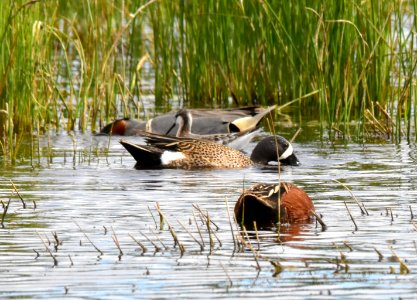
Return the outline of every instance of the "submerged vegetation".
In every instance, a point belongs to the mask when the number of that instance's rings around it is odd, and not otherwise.
[[[417,121],[415,82],[413,78],[417,63],[415,56],[415,41],[417,1],[340,1],[334,2],[312,1],[271,1],[211,0],[205,1],[121,0],[71,1],[12,0],[0,2],[0,153],[14,160],[18,152],[20,141],[25,134],[41,133],[47,130],[97,130],[99,126],[118,116],[143,117],[143,102],[147,95],[155,95],[155,108],[166,111],[179,102],[192,107],[210,107],[258,104],[291,104],[301,120],[304,115],[316,115],[325,134],[332,138],[336,135],[348,138],[352,136],[362,139],[374,134],[399,142],[403,137],[415,142]]]

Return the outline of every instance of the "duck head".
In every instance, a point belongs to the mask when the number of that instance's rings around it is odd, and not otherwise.
[[[275,165],[279,163],[283,165],[287,165],[296,166],[300,165],[299,159],[295,156],[293,148],[290,142],[283,137],[278,135],[274,136],[269,136],[260,141],[256,146],[253,151],[251,155],[251,160],[257,164],[268,165]]]
[[[145,130],[146,122],[136,120],[128,118],[124,118],[122,119],[118,119],[102,128],[99,135],[110,135],[108,134],[115,135],[119,135],[124,136],[131,135],[135,135],[139,132],[143,130]]]

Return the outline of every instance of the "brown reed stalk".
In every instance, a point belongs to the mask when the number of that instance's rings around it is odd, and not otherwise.
[[[196,217],[194,211],[194,209],[192,212],[194,220],[194,222],[195,224],[200,237],[202,245],[205,246],[204,239],[203,239],[201,231],[197,223]]]
[[[231,221],[229,209],[228,202],[227,198],[225,198],[227,214],[228,214],[228,219],[232,235],[234,247],[234,251],[235,250],[237,246],[238,247],[234,232],[232,221]]]
[[[359,201],[353,193],[350,188],[349,188],[344,184],[336,179],[331,179],[334,181],[340,184],[350,193],[352,197],[355,201],[360,209],[362,214],[370,215],[366,209],[363,204]]]
[[[359,230],[358,229],[357,225],[348,207],[346,203],[346,201],[344,201],[344,203],[348,212],[349,215],[355,227],[355,231]]]
[[[320,216],[313,210],[311,210],[311,213],[316,217],[317,223],[318,221],[321,226],[322,228],[322,231],[325,231],[327,228],[326,224],[324,222]]]
[[[391,250],[393,255],[400,264],[400,274],[406,275],[404,274],[409,274],[411,271],[407,265],[405,263],[396,253],[392,247],[390,247],[390,251]]]
[[[193,203],[192,205],[196,210],[200,212],[200,213],[206,220],[207,222],[208,216],[208,212],[204,213],[200,207],[196,204]],[[209,221],[216,227],[216,231],[219,230],[219,226],[218,226],[211,220]]]
[[[374,247],[375,252],[378,254],[378,261],[382,261],[384,257],[382,253]]]
[[[245,226],[244,225],[242,226],[244,234],[249,245],[249,248],[252,252],[254,256],[255,261],[257,266],[256,265],[256,269],[259,271],[261,270],[261,266],[260,266],[256,252],[253,248],[249,237]]]
[[[37,234],[40,239],[45,247],[45,248],[53,260],[54,264],[54,266],[57,266],[58,265],[58,261],[55,256],[54,256],[49,248],[45,242],[42,238],[40,234],[36,231]]]
[[[119,251],[119,260],[124,254],[121,248],[120,243],[114,230],[113,226],[111,226],[112,230],[113,233],[112,238],[115,244]]]
[[[17,188],[13,182],[14,181],[10,180],[11,183],[15,192],[21,201],[24,209],[26,208],[26,204],[19,192]]]
[[[164,224],[164,217],[161,211],[160,207],[159,202],[156,202],[156,207],[159,214],[160,220],[159,225],[159,229],[162,230],[163,230]]]
[[[147,248],[138,240],[135,238],[129,233],[130,234],[128,234],[131,239],[138,245],[141,247],[143,253],[147,252]]]
[[[70,266],[71,268],[74,264],[70,254],[68,254],[68,255],[70,262]]]
[[[160,208],[158,202],[156,206],[156,207],[161,219],[166,221],[169,231],[174,241],[174,248],[176,244],[177,245],[178,245],[181,252],[182,255],[185,251],[185,248],[183,244],[181,243],[180,242],[176,233],[174,229],[166,219]]]
[[[158,226],[155,218],[149,206],[149,204],[147,207],[150,214],[154,222],[155,226],[155,228],[158,228]]]
[[[162,247],[167,250],[170,248],[164,244],[155,231],[151,228],[149,228],[149,229],[154,236],[162,246]]]
[[[7,203],[8,204],[4,206],[3,211],[2,217],[1,220],[1,224],[2,228],[5,228],[4,223],[5,217],[7,213],[11,200],[11,199],[10,197]]]
[[[96,251],[100,253],[100,255],[104,255],[104,254],[91,240],[87,235],[82,229],[78,223],[74,220],[74,222],[82,233],[83,233],[85,237],[94,248]]]
[[[158,246],[150,239],[143,233],[140,231],[138,232],[149,241],[154,247],[156,252],[162,251],[160,250],[162,249]]]
[[[178,220],[177,221],[180,225],[190,236],[198,245],[199,243],[200,249],[202,252],[204,249],[204,245],[194,237],[190,231]]]
[[[210,225],[210,218],[211,217],[207,216],[207,220],[206,224],[208,233],[209,234],[209,238],[210,244],[209,242],[210,248],[210,252],[211,254],[214,247],[214,241],[212,237]]]

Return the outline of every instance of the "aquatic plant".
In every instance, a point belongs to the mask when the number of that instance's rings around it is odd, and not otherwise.
[[[417,9],[417,1],[365,1],[360,4],[353,1],[326,2],[318,1],[225,1],[166,1],[146,0],[66,1],[13,0],[0,2],[0,153],[15,161],[23,135],[55,130],[95,130],[117,116],[143,117],[145,95],[154,95],[154,109],[164,111],[179,105],[206,107],[257,104],[292,105],[295,119],[302,124],[308,116],[320,121],[322,133],[332,139],[336,136],[363,138],[376,135],[398,142],[404,137],[415,141],[417,124],[415,93],[413,77],[416,68],[414,32],[417,26],[413,17]]]

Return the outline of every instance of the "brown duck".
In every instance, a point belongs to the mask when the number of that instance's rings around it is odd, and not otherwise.
[[[315,209],[312,201],[305,191],[291,183],[283,182],[279,184],[257,184],[244,191],[239,198],[235,206],[234,210],[237,222],[251,228],[255,220],[259,227],[271,226],[277,223],[297,223],[310,221],[312,217]]]

